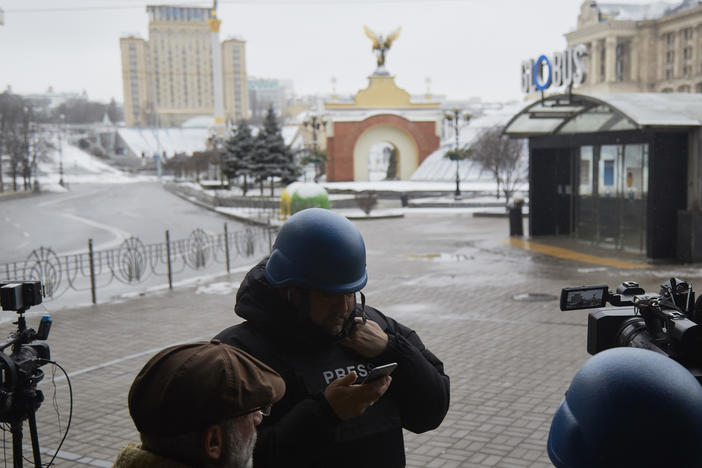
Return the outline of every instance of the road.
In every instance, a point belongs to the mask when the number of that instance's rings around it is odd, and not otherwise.
[[[226,221],[231,231],[241,229],[242,225],[187,202],[163,189],[161,184],[145,182],[129,184],[75,185],[67,193],[49,193],[18,199],[2,201],[2,221],[0,225],[0,264],[23,260],[32,250],[42,246],[51,248],[59,255],[87,251],[88,239],[93,239],[95,251],[118,247],[124,240],[132,236],[138,237],[145,243],[163,242],[168,229],[172,240],[187,238],[194,229],[200,228],[209,233],[221,233]]]
[[[203,254],[193,250],[193,242],[177,243],[188,238],[194,230],[201,229],[213,239],[223,233],[226,222],[229,234],[247,229],[243,224],[188,202],[167,191],[157,182],[126,184],[76,185],[67,193],[47,193],[18,199],[2,201],[2,221],[0,225],[0,281],[28,278],[41,279],[45,286],[53,291],[44,299],[49,312],[64,308],[86,305],[92,302],[89,260],[87,255],[77,256],[88,252],[88,240],[92,238],[95,254],[96,302],[106,302],[168,285],[168,271],[165,250],[154,250],[147,246],[165,243],[165,231],[169,230],[172,250],[179,245],[192,250],[175,256],[172,277],[174,284],[201,279],[226,271],[224,248],[220,244],[216,252],[209,250]],[[119,248],[132,236],[139,238],[142,243],[130,243],[138,248],[125,253],[121,248],[119,255],[106,256],[99,253]],[[246,265],[252,260],[237,253],[236,246],[230,246],[231,268]],[[50,248],[57,255],[42,253],[39,271],[28,256],[39,247]],[[0,322],[14,319],[14,312],[0,311]],[[193,266],[198,259],[202,265]]]

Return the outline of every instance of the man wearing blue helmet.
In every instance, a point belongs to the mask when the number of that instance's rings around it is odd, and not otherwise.
[[[449,378],[444,374],[442,362],[427,349],[414,331],[366,305],[362,292],[360,305],[355,296],[367,283],[365,245],[360,232],[344,217],[327,210],[313,208],[296,213],[281,228],[270,255],[248,272],[237,293],[235,312],[246,321],[223,331],[216,338],[241,348],[275,369],[285,380],[287,392],[259,427],[253,467],[405,467],[403,428],[418,433],[434,429],[442,422],[449,406]],[[393,374],[367,383],[360,383],[372,368],[392,362],[399,364]]]
[[[547,445],[548,455],[556,468],[702,468],[702,387],[687,369],[668,357],[645,349],[619,347],[603,351],[590,358],[576,374],[552,421]]]

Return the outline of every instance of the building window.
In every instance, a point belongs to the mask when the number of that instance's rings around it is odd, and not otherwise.
[[[671,50],[670,50],[666,52],[666,63],[669,64],[673,64],[674,62],[675,56],[675,52]]]
[[[630,67],[629,63],[630,49],[628,42],[619,42],[616,47],[616,62],[615,66],[616,74],[616,81],[621,82],[626,81],[630,75]]]
[[[688,93],[691,91],[689,85],[683,85],[679,87],[677,91],[683,93]]]
[[[683,76],[686,80],[687,79],[690,77],[692,67],[688,65],[685,65],[683,68]]]
[[[604,46],[604,44],[602,44],[600,48],[600,68],[599,72],[600,76],[600,80],[601,82],[605,81],[605,77],[606,55],[606,50]]]
[[[671,32],[664,34],[665,41],[669,48],[673,46],[675,41],[674,40],[675,38],[673,33]]]
[[[697,93],[702,93],[702,82],[700,82],[696,84],[695,89]]]
[[[671,80],[673,76],[673,74],[672,69],[666,69],[665,73],[666,79],[667,80]]]
[[[693,51],[692,47],[688,46],[683,49],[683,56],[684,60],[691,60],[693,56]]]
[[[690,27],[683,29],[684,40],[691,40],[693,35],[693,29]]]

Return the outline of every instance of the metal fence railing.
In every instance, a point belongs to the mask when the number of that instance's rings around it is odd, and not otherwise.
[[[169,230],[165,232],[165,243],[144,244],[138,237],[129,237],[116,249],[95,251],[90,238],[87,252],[69,255],[59,256],[51,248],[41,247],[32,251],[25,260],[0,265],[0,281],[40,280],[44,286],[45,300],[60,297],[68,291],[90,291],[93,304],[97,303],[97,291],[115,282],[131,285],[140,284],[151,278],[160,277],[173,289],[173,277],[187,270],[203,270],[215,264],[225,265],[227,274],[234,259],[266,255],[270,250],[274,234],[271,227],[251,227],[235,232],[229,232],[225,222],[223,233],[211,234],[199,228],[192,231],[187,239],[170,240]]]

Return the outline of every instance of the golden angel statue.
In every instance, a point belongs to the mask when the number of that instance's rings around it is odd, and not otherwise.
[[[378,67],[384,66],[385,60],[385,54],[390,48],[392,44],[398,37],[401,29],[401,26],[391,33],[385,38],[381,35],[376,34],[365,25],[364,26],[365,34],[372,40],[373,44],[372,50],[376,53]]]

